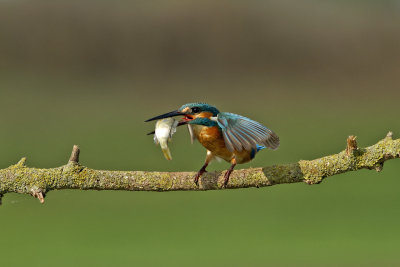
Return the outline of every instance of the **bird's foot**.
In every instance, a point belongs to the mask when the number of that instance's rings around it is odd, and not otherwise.
[[[204,165],[202,167],[197,173],[194,177],[194,182],[196,185],[197,187],[198,185],[199,179],[202,174],[206,172],[206,169],[208,165],[208,164],[207,160]]]
[[[198,185],[199,177],[200,177],[199,173],[197,173],[194,177],[194,182],[196,185],[197,187]]]
[[[231,166],[226,172],[224,176],[224,182],[222,188],[227,188],[227,187],[231,173],[232,173],[234,168],[236,164],[235,161]]]
[[[208,171],[203,170],[200,170],[194,177],[194,182],[196,185],[197,186],[198,186],[199,180],[199,179],[203,173],[204,175],[204,173]]]

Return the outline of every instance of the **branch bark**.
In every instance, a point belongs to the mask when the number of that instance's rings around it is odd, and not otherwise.
[[[38,199],[43,204],[46,192],[57,189],[106,190],[151,191],[198,190],[210,190],[223,189],[224,173],[220,171],[207,173],[200,178],[199,186],[195,185],[193,181],[194,172],[158,172],[136,171],[118,171],[96,170],[88,168],[79,164],[79,147],[75,145],[70,158],[67,164],[58,168],[42,169],[26,167],[26,159],[22,158],[18,163],[0,171],[0,204],[2,195],[11,192],[26,194],[30,194]],[[345,172],[366,169],[381,171],[386,160],[400,157],[400,139],[393,140],[391,131],[386,137],[374,145],[364,148],[358,148],[355,136],[349,136],[346,149],[340,153],[313,160],[302,160],[293,164],[276,165],[260,168],[254,168],[235,170],[232,174],[227,188],[239,188],[271,186],[277,184],[303,182],[310,184],[320,183],[324,178]]]

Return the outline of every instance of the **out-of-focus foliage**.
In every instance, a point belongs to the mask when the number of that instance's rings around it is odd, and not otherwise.
[[[153,75],[158,74],[175,75],[203,73],[260,72],[323,75],[337,75],[348,77],[366,74],[386,74],[398,70],[400,38],[400,4],[396,1],[298,1],[288,0],[282,1],[119,1],[8,1],[1,3],[0,16],[0,45],[1,67],[38,68],[89,73],[122,73],[130,75]]]
[[[2,0],[0,6],[0,167],[5,168],[27,155],[27,165],[38,167],[59,166],[66,163],[73,144],[81,145],[81,164],[98,169],[181,171],[200,169],[206,152],[198,143],[191,145],[185,128],[178,128],[171,145],[172,161],[165,161],[160,150],[146,133],[153,130],[154,124],[142,122],[153,116],[173,110],[188,102],[203,101],[216,105],[219,109],[244,115],[263,123],[279,134],[282,146],[276,151],[264,150],[250,163],[238,167],[261,166],[316,158],[343,150],[348,135],[357,135],[360,147],[373,144],[392,129],[395,138],[399,138],[400,60],[400,1],[293,1],[174,1],[58,1]],[[33,197],[7,194],[0,209],[0,259],[2,266],[113,266],[140,265],[175,266],[179,265],[216,266],[399,266],[398,254],[399,226],[399,161],[393,160],[386,164],[382,173],[363,171],[336,176],[314,186],[299,184],[274,186],[270,188],[200,192],[172,192],[168,193],[67,191],[50,192],[43,206]],[[228,168],[228,163],[212,163],[209,170]]]

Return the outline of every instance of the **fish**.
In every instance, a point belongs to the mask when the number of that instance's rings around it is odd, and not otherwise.
[[[195,139],[196,139],[196,138],[193,131],[193,126],[189,124],[187,124],[190,136],[191,142],[191,144],[193,144]]]
[[[170,151],[168,147],[168,142],[172,140],[172,136],[176,131],[176,126],[177,128],[179,122],[173,118],[169,118],[162,119],[157,121],[155,126],[154,139],[155,144],[159,144],[164,155],[167,160],[172,160],[171,152]]]

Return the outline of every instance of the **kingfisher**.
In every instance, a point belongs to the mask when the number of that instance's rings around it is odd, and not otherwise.
[[[226,112],[221,112],[214,106],[204,103],[190,103],[182,106],[177,110],[166,113],[146,120],[146,122],[177,116],[183,116],[177,126],[188,125],[191,140],[197,139],[207,150],[207,152],[204,164],[194,177],[194,182],[197,186],[199,179],[206,171],[206,169],[210,162],[219,158],[229,162],[231,165],[224,175],[224,188],[228,184],[230,176],[236,165],[251,161],[260,150],[267,148],[275,150],[279,147],[280,143],[278,135],[268,128],[260,123],[243,116]]]

